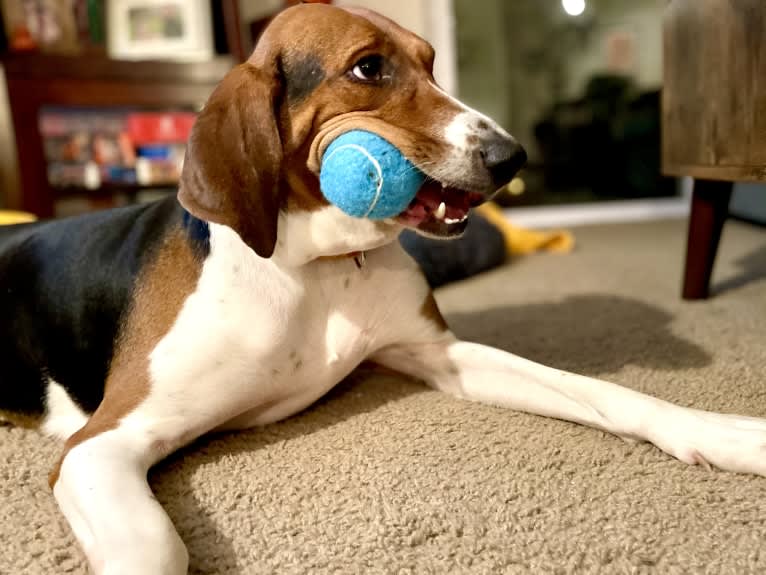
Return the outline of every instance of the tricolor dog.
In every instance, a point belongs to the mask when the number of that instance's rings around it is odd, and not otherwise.
[[[521,146],[494,122],[450,97],[437,86],[432,75],[433,50],[426,42],[375,13],[308,4],[285,10],[267,28],[249,61],[230,72],[213,93],[193,128],[177,198],[65,220],[0,227],[0,405],[5,416],[37,421],[42,430],[66,441],[49,479],[55,497],[96,573],[141,575],[186,573],[189,558],[183,542],[147,484],[147,469],[173,451],[208,431],[242,429],[278,421],[311,405],[366,359],[410,376],[457,397],[577,422],[632,439],[649,441],[683,462],[766,476],[766,420],[687,409],[609,383],[545,367],[496,349],[458,340],[448,328],[418,267],[401,249],[396,238],[405,227],[445,239],[461,234],[469,209],[493,195],[526,161]],[[356,129],[374,132],[389,140],[430,177],[410,207],[398,217],[381,221],[348,216],[322,198],[318,177],[321,153],[337,135]]]

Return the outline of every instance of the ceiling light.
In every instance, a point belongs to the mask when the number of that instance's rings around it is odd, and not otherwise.
[[[566,13],[571,16],[578,16],[584,12],[586,4],[585,5],[585,0],[562,0],[562,5]]]

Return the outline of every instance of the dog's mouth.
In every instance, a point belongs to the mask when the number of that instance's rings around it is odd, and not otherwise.
[[[480,193],[467,191],[444,185],[435,180],[429,179],[421,187],[416,196],[405,211],[396,218],[403,225],[414,229],[424,235],[442,238],[456,237],[462,234],[466,228],[470,209],[483,203],[487,197]]]

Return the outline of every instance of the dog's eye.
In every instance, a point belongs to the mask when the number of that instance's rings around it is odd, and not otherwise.
[[[352,72],[357,79],[365,81],[379,81],[383,79],[383,58],[379,55],[371,55],[363,58],[354,65]]]

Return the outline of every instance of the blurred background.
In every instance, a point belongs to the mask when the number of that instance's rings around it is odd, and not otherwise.
[[[0,0],[2,19],[0,38],[0,207],[26,210],[43,217],[65,215],[152,199],[174,191],[183,157],[184,145],[195,116],[211,90],[231,66],[246,58],[259,34],[274,14],[293,2],[281,0]],[[335,5],[363,5],[383,13],[432,42],[437,52],[435,76],[444,88],[495,119],[518,138],[529,151],[529,165],[496,199],[521,225],[550,226],[688,215],[691,181],[661,175],[661,93],[663,77],[662,18],[668,0],[334,0]],[[737,183],[730,211],[750,220],[766,220],[762,185]]]

